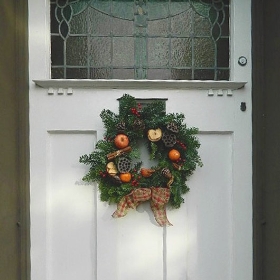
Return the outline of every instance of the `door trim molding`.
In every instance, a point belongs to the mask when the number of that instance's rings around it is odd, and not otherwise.
[[[252,110],[253,152],[252,158],[253,166],[253,246],[253,280],[264,280],[264,260],[265,254],[264,247],[264,219],[265,215],[264,210],[263,192],[264,180],[264,166],[269,163],[264,161],[265,133],[265,103],[266,98],[265,87],[265,77],[264,73],[265,69],[264,35],[264,10],[265,4],[263,0],[257,2],[252,1],[252,81]]]
[[[208,89],[217,90],[221,89],[228,90],[236,90],[242,88],[246,85],[247,81],[211,81],[207,80],[203,81],[199,80],[137,80],[98,80],[82,79],[84,80],[76,79],[46,79],[44,80],[32,80],[36,85],[43,88],[56,88],[61,89],[68,88],[100,88],[115,89],[119,88],[124,89],[186,89]]]

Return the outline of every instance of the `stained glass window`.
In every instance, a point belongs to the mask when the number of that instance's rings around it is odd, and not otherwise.
[[[51,76],[55,79],[134,79],[221,80],[229,80],[229,0],[92,0],[51,0]]]

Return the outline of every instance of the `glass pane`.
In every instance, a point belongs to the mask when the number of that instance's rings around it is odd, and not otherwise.
[[[222,26],[222,36],[228,36],[229,32],[229,20],[226,19],[228,19],[229,19],[229,8],[227,7],[226,6],[224,10],[225,12],[225,18],[226,20],[225,20]]]
[[[69,34],[70,28],[68,24],[64,19],[63,22],[62,20],[59,26],[59,29],[61,36],[63,39],[67,39],[67,38]]]
[[[110,35],[111,29],[111,17],[105,14],[99,12],[94,9],[90,8],[88,8],[88,15],[87,15],[89,23],[88,22],[89,33],[93,35]]]
[[[59,33],[58,21],[56,20],[55,15],[55,10],[56,6],[55,4],[51,4],[51,33]]]
[[[70,5],[65,4],[65,2],[63,1],[61,2],[64,2],[64,6],[61,10],[61,14],[63,18],[63,20],[64,20],[68,23],[70,20],[72,16],[72,9]]]
[[[51,77],[53,79],[61,79],[65,78],[64,75],[64,69],[62,68],[53,68],[51,74],[52,74]]]
[[[172,56],[171,65],[174,67],[182,67],[191,66],[192,64],[192,40],[189,38],[186,39],[180,38],[176,39],[172,39],[171,42],[171,50]]]
[[[89,1],[91,0],[87,0],[84,2],[90,2],[90,6],[96,10],[96,11],[101,12],[105,14],[110,15],[111,9],[111,1],[104,0],[98,1],[99,0],[95,1],[97,0]],[[83,1],[84,0],[80,1],[83,2]]]
[[[196,67],[214,67],[215,65],[215,45],[212,39],[210,38],[195,38],[194,41],[194,62]]]
[[[117,18],[112,18],[112,33],[116,35],[117,36],[126,36],[133,35],[134,31],[133,21],[119,19]]]
[[[161,38],[152,38],[148,39],[148,66],[151,67],[168,66],[169,62],[169,39]]]
[[[148,69],[147,74],[147,79],[160,80],[164,80],[171,79],[170,71],[167,69]]]
[[[67,65],[80,66],[88,65],[87,64],[88,52],[87,39],[86,37],[82,37],[78,36],[79,37],[69,37],[67,41],[66,54],[66,61]]]
[[[140,37],[140,36],[135,38],[135,66],[138,67],[147,67],[147,42],[146,38]]]
[[[120,0],[118,0],[112,1],[112,3],[111,12],[112,16],[123,19],[133,20],[134,16],[134,1],[129,0],[125,0],[119,1]]]
[[[113,69],[113,79],[134,79],[134,69]]]
[[[219,70],[218,68],[217,73],[217,80],[229,80],[229,70]]]
[[[64,42],[62,38],[58,36],[52,36],[51,39],[51,59],[52,65],[63,65],[64,63]]]
[[[214,80],[214,70],[195,70],[194,73],[194,79],[197,80]]]
[[[113,64],[115,67],[124,66],[134,66],[134,39],[130,37],[126,38],[119,37],[121,38],[114,38],[113,41]]]
[[[110,66],[111,64],[111,38],[105,37],[99,37],[95,38],[91,38],[89,39],[90,57],[90,66],[98,66],[96,67],[105,66]]]
[[[147,33],[150,35],[166,36],[170,33],[169,28],[170,30],[169,23],[169,19],[161,19],[163,20],[159,20],[149,21],[149,23],[147,27]]]
[[[210,22],[208,18],[205,18],[196,13],[194,13],[194,31],[196,36],[211,36],[211,26]]]
[[[104,68],[106,69],[98,68],[94,68],[90,69],[90,77],[88,78],[95,79],[112,79],[112,70],[107,68],[108,69]]]
[[[87,11],[85,11],[72,18],[71,22],[71,26],[70,33],[73,34],[87,34],[87,28],[88,24],[87,19],[88,19],[87,15]]]
[[[149,0],[147,3],[147,12],[149,16],[149,19],[152,20],[165,18],[169,16],[169,0]]]
[[[219,40],[221,36],[221,32],[222,32],[220,25],[217,23],[215,23],[212,28],[212,36],[215,41]]]
[[[221,38],[217,43],[217,66],[220,67],[229,67],[229,40],[226,38]]]
[[[87,73],[87,69],[71,68],[67,68],[66,70],[66,74],[68,79],[86,79],[88,75]]]
[[[172,35],[183,36],[190,36],[192,33],[193,28],[192,17],[193,12],[191,9],[187,10],[187,11],[176,16],[171,18],[171,31]]]
[[[183,1],[175,0],[171,0],[171,5],[169,5],[170,15],[173,16],[178,15],[190,9],[191,9],[191,5],[189,0],[181,0]]]
[[[192,78],[192,70],[188,69],[171,69],[171,79],[178,80],[191,80]]]

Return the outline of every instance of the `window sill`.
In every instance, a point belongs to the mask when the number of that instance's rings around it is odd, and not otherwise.
[[[50,88],[96,88],[119,89],[188,89],[221,90],[236,90],[244,87],[247,82],[238,81],[215,81],[203,80],[205,81],[197,80],[104,80],[82,79],[81,80],[75,79],[50,79],[46,80],[32,80],[36,85],[40,87],[49,89]]]

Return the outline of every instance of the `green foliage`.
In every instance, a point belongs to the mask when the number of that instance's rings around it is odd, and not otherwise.
[[[152,160],[156,158],[157,146],[155,143],[151,142],[150,147],[150,159]]]
[[[154,102],[142,108],[137,103],[134,97],[126,94],[120,99],[119,114],[103,109],[100,115],[106,130],[103,140],[97,142],[95,151],[88,155],[84,155],[80,157],[80,162],[91,166],[88,172],[82,179],[89,182],[97,182],[101,194],[100,199],[109,203],[116,203],[120,201],[122,197],[128,194],[135,188],[166,187],[169,179],[162,174],[162,170],[166,168],[170,170],[174,179],[170,188],[171,192],[169,203],[172,207],[177,208],[184,202],[183,195],[189,191],[189,187],[186,184],[188,178],[195,170],[199,166],[203,166],[198,151],[200,144],[196,136],[198,132],[197,128],[188,128],[185,122],[185,116],[181,113],[165,113],[165,104],[162,102]],[[120,133],[126,134],[130,142],[131,151],[122,155],[131,160],[132,166],[130,172],[132,176],[131,182],[126,183],[121,183],[113,176],[107,172],[107,166],[108,162],[107,155],[118,150],[115,146],[113,141],[115,136]],[[150,159],[156,159],[158,164],[152,168],[153,172],[152,176],[148,177],[143,177],[140,172],[142,165],[140,159],[139,140],[143,138],[150,154]],[[176,142],[173,147],[166,147],[162,139],[153,142],[148,139],[147,134],[149,129],[160,129],[163,133],[176,134]],[[180,158],[175,162],[170,160],[168,153],[172,149],[177,149],[180,153]],[[169,131],[168,124],[173,123],[177,128],[176,132]],[[117,167],[119,156],[111,160]],[[116,176],[119,177],[119,170]],[[121,123],[121,130],[119,125]]]

